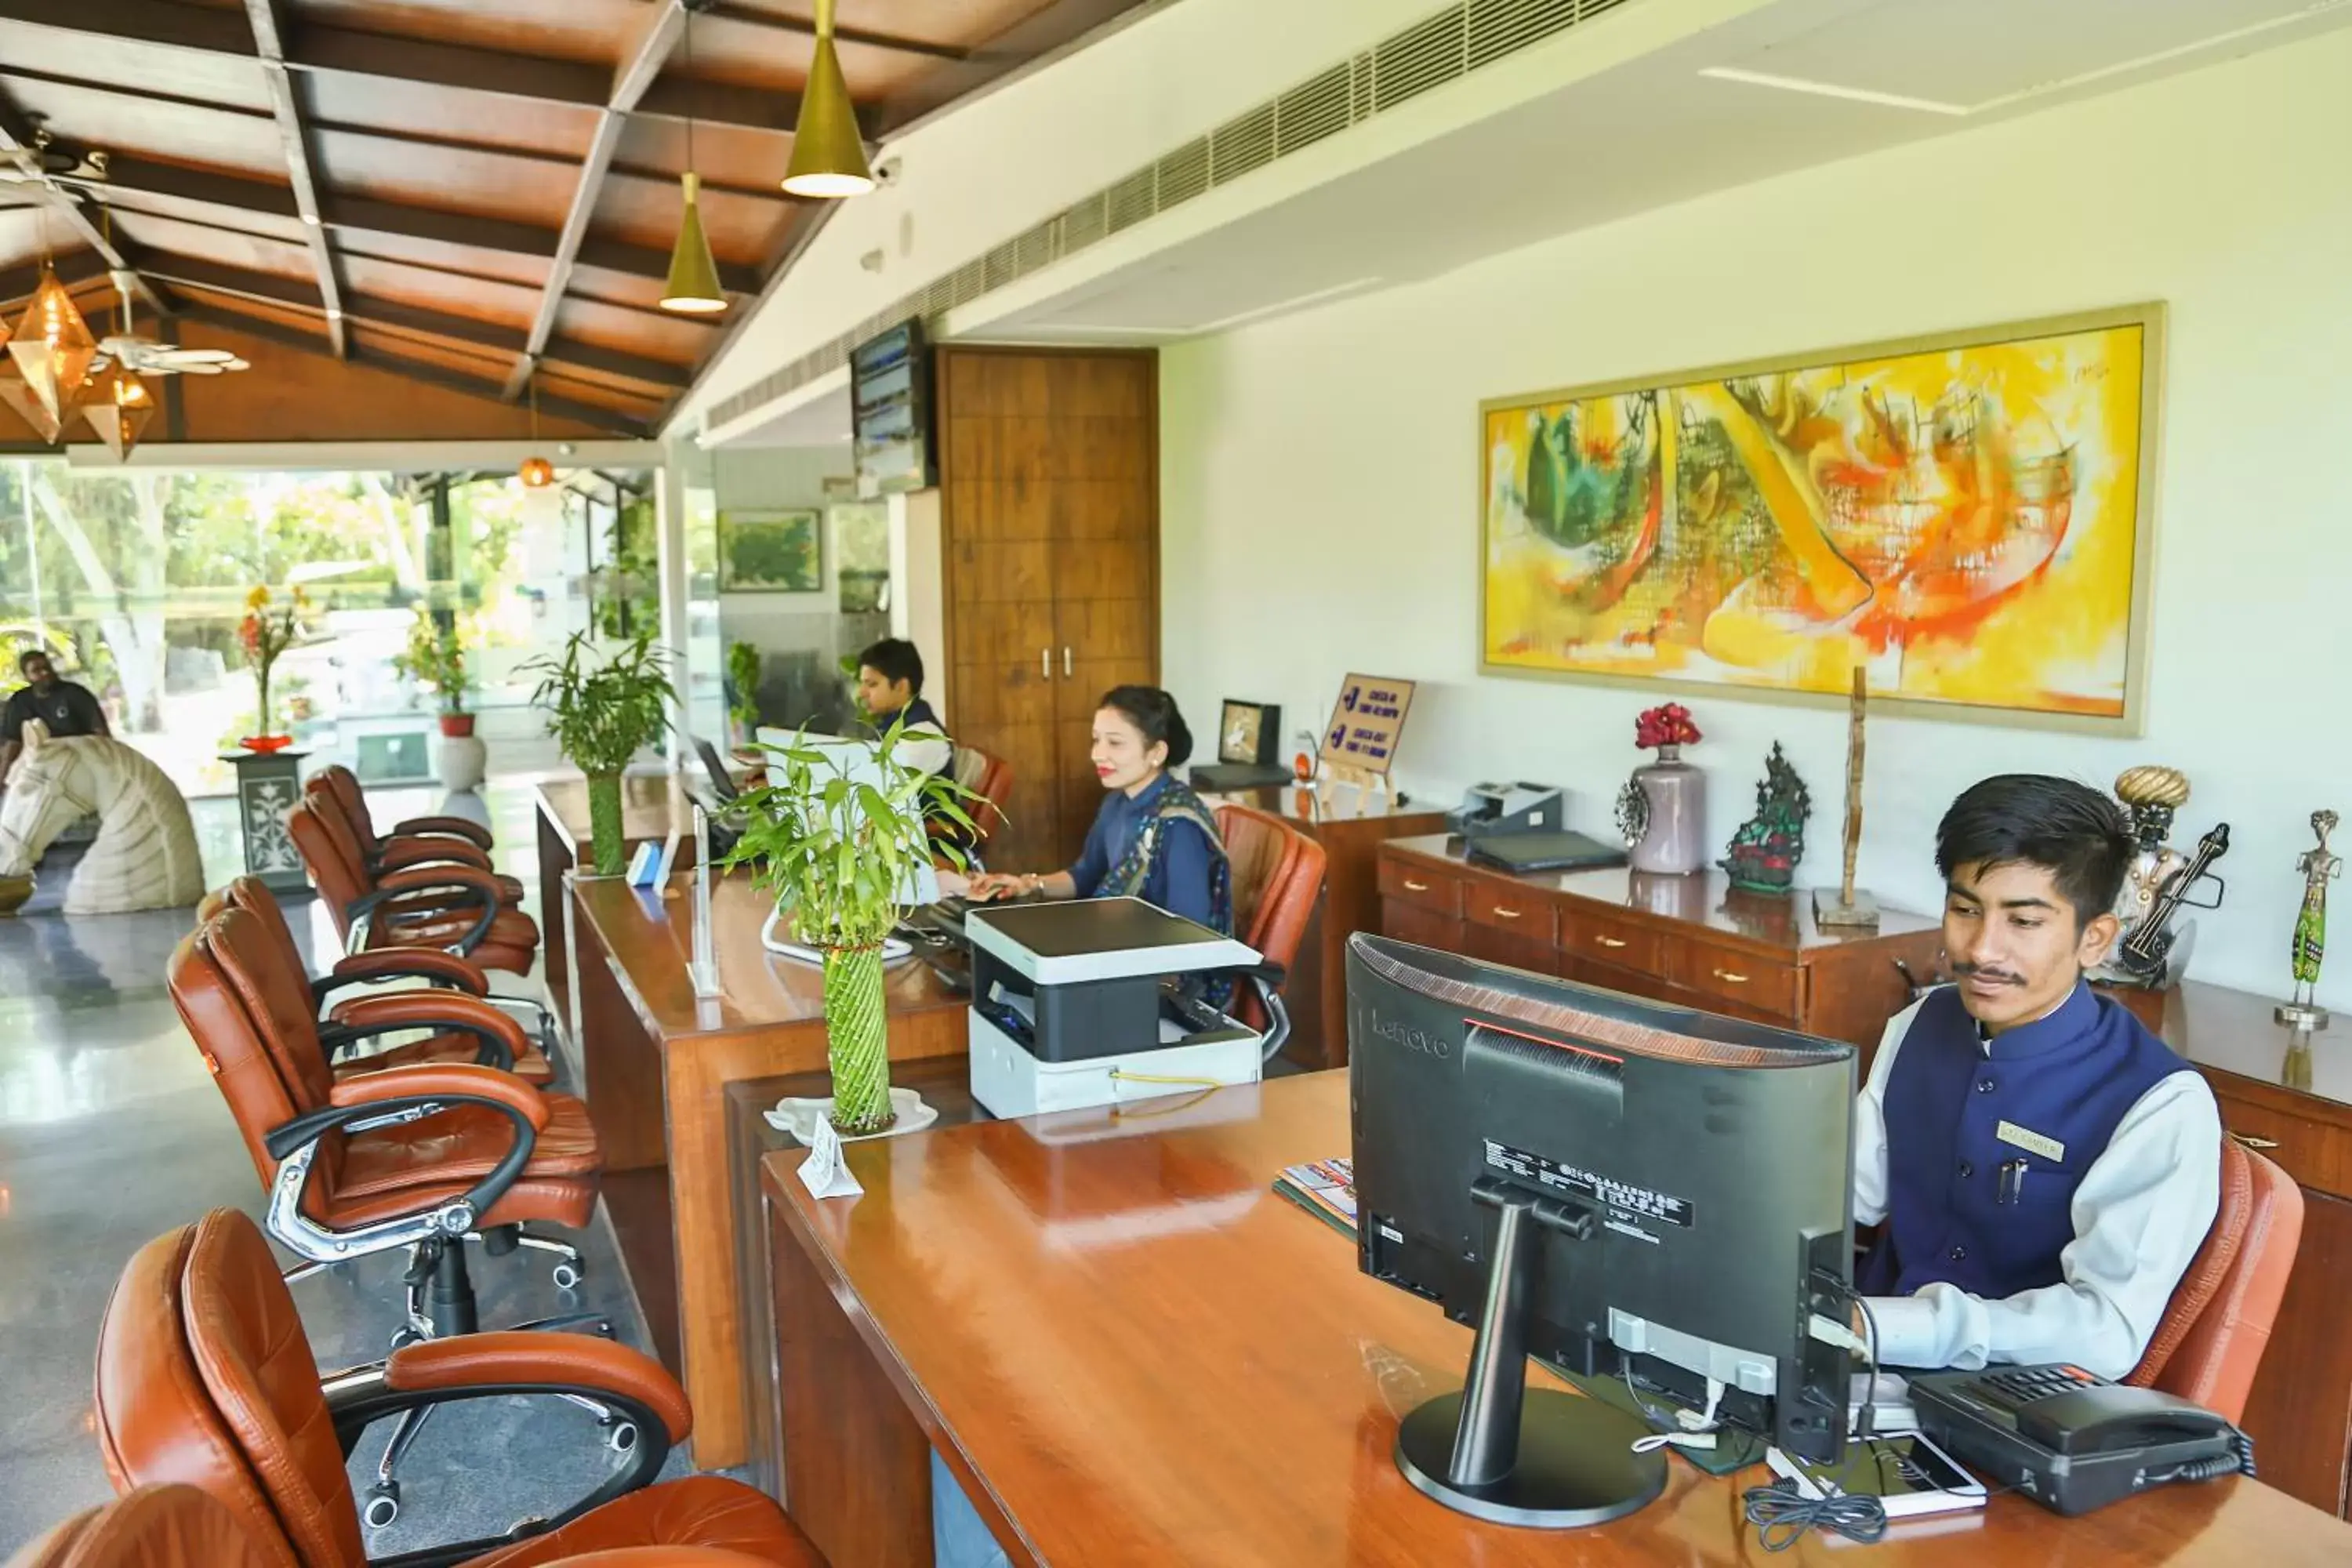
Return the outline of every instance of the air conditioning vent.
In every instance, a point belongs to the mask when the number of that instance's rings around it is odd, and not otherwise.
[[[732,423],[846,363],[849,351],[877,333],[912,317],[933,319],[1186,202],[1517,51],[1623,5],[1629,0],[1457,0],[1426,19],[1287,89],[964,264],[843,335],[712,405],[705,428]]]
[[[1160,160],[1156,166],[1157,182],[1156,192],[1158,211],[1164,212],[1205,192],[1210,186],[1210,142],[1205,136],[1186,144]]]
[[[1374,113],[1384,111],[1417,95],[1458,79],[1465,68],[1465,7],[1456,6],[1381,42],[1372,51]]]

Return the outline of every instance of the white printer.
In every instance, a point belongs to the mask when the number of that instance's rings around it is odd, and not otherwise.
[[[1253,967],[1261,956],[1245,944],[1132,897],[971,908],[965,921],[972,953],[972,999],[969,1013],[971,1094],[993,1115],[1008,1118],[1098,1106],[1180,1092],[1189,1086],[1253,1084],[1260,1079],[1263,1037],[1213,1007],[1169,996],[1161,981],[1192,973]]]

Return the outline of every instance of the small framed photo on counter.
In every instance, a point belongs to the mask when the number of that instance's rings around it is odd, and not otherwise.
[[[1275,763],[1281,741],[1279,705],[1227,699],[1223,702],[1219,731],[1218,759],[1221,763],[1265,765]]]

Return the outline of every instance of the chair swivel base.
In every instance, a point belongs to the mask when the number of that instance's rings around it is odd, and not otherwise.
[[[1593,1399],[1550,1390],[1529,1389],[1524,1394],[1516,1465],[1499,1480],[1479,1488],[1459,1488],[1448,1480],[1464,1395],[1458,1392],[1429,1400],[1408,1414],[1401,1424],[1395,1448],[1396,1462],[1412,1487],[1450,1509],[1489,1521],[1525,1527],[1559,1529],[1598,1525],[1633,1513],[1658,1497],[1666,1480],[1666,1462],[1660,1452],[1633,1453],[1630,1446],[1651,1430],[1635,1417]]]

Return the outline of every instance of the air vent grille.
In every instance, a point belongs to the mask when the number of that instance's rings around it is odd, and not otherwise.
[[[711,406],[705,427],[731,424],[845,363],[853,346],[911,317],[936,318],[1148,219],[1622,5],[1628,0],[1455,0],[1454,4],[1281,93],[991,249],[833,340]]]

